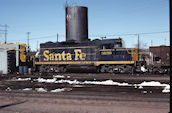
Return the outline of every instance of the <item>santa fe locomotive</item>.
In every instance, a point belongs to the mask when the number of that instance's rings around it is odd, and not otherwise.
[[[75,68],[75,67],[79,69],[82,68],[86,69],[93,68],[100,72],[123,72],[127,70],[127,72],[133,72],[135,65],[136,67],[136,63],[138,60],[138,49],[136,48],[124,48],[122,44],[122,40],[121,38],[113,39],[104,39],[102,40],[96,39],[92,41],[91,42],[89,38],[88,40],[88,20],[87,11],[88,11],[87,7],[78,6],[74,6],[72,7],[66,7],[66,41],[60,42],[48,42],[40,44],[40,51],[36,60],[35,64],[37,68],[41,72],[66,72],[66,70],[71,68]]]
[[[38,67],[39,65],[40,72],[65,72],[66,70],[67,69],[76,67],[77,68],[84,68],[86,69],[91,68],[95,68],[100,72],[119,72],[126,71],[127,68],[129,70],[128,71],[132,72],[132,70],[138,60],[138,50],[135,48],[123,48],[122,46],[121,39],[107,39],[105,40],[101,40],[87,41],[80,43],[76,43],[72,42],[68,43],[69,42],[51,43],[52,42],[41,44],[40,46],[40,50],[39,57],[35,63]]]

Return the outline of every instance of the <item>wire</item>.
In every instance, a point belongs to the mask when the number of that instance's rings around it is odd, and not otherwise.
[[[159,32],[144,32],[140,33],[126,34],[117,34],[119,35],[109,34],[97,35],[91,34],[93,35],[89,35],[89,37],[95,37],[108,36],[127,36],[134,35],[132,36],[142,35],[155,34],[165,33],[169,33],[169,31],[163,31]],[[40,39],[45,38],[55,37],[58,35],[50,35],[48,36],[44,36],[40,37],[30,38],[30,40]],[[11,40],[14,41],[25,41],[28,39],[24,39],[22,40]],[[65,35],[59,35],[59,37],[65,37]]]
[[[124,36],[135,35],[139,35],[137,34],[141,35],[150,34],[155,34],[164,33],[168,33],[170,31],[162,31],[160,32],[148,32],[140,33],[126,34],[122,34],[114,35],[112,34],[108,35],[110,34],[104,35],[88,35],[91,36],[97,37],[96,36],[98,37],[101,36]]]

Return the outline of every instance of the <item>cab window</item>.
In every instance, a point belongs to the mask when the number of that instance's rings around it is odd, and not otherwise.
[[[102,49],[111,49],[111,44],[103,44]]]
[[[114,44],[114,48],[116,48],[121,47],[121,44]]]

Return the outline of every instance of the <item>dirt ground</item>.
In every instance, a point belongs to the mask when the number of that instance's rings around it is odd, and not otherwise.
[[[161,89],[157,87],[151,87],[141,89],[137,89],[129,87],[124,87],[93,85],[89,85],[89,87],[76,87],[76,85],[72,86],[72,91],[56,93],[45,92],[25,91],[14,89],[12,88],[19,87],[25,88],[29,86],[33,87],[37,87],[37,86],[46,88],[57,87],[57,89],[61,85],[67,86],[69,84],[37,83],[30,81],[14,81],[15,76],[8,75],[10,76],[1,76],[0,85],[2,87],[0,91],[0,113],[169,113],[170,104],[169,103],[170,100],[169,93],[162,93]],[[140,83],[144,81],[160,81],[161,83],[165,83],[169,84],[170,80],[170,76],[166,75],[120,75],[102,74],[62,74],[65,78],[63,79],[78,80],[82,81],[87,80],[112,80],[120,82],[136,83]],[[19,77],[28,78],[26,77],[38,78],[37,76],[33,75],[34,76],[28,75],[19,76]],[[9,91],[4,90],[4,88],[9,87],[13,90]],[[52,75],[48,76],[41,76],[47,78],[52,78]],[[148,93],[142,93],[145,89]]]
[[[36,96],[42,96],[41,98],[32,96],[29,97],[25,96],[15,96],[1,95],[0,98],[0,113],[168,113],[169,111],[169,102],[167,102],[163,101],[163,98],[160,98],[161,101],[153,101],[147,98],[145,98],[146,101],[139,101],[141,97],[135,97],[137,98],[131,97],[127,97],[130,99],[135,101],[128,101],[126,96],[120,97],[120,98],[123,98],[123,101],[119,101],[122,99],[119,99],[119,96],[118,96],[110,101],[101,99],[96,97],[98,99],[93,99],[89,99],[89,96],[86,97],[82,96],[78,96],[78,98],[61,98],[55,97],[47,98],[46,95],[48,94],[39,94]],[[94,98],[94,96],[89,95],[92,98]],[[143,97],[142,100],[144,100],[145,99]],[[109,97],[105,97],[103,98],[107,98]]]

